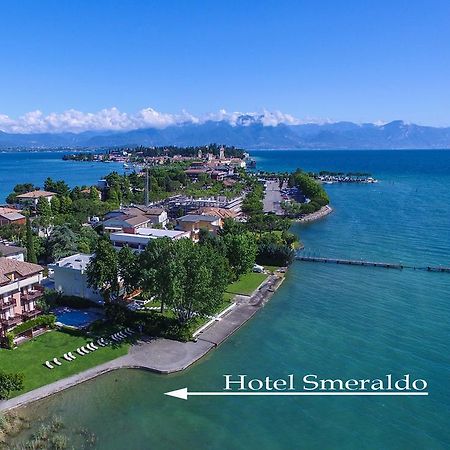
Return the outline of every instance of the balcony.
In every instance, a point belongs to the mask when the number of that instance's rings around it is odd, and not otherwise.
[[[0,318],[0,322],[4,327],[5,328],[9,328],[14,326],[17,325],[22,322],[22,316],[18,315],[14,316],[7,319],[3,318]]]
[[[8,300],[0,299],[0,311],[4,311],[8,310],[12,307],[16,306],[16,301],[14,300]]]
[[[34,301],[42,297],[43,293],[42,291],[38,290],[32,290],[34,291],[29,291],[25,294],[21,294],[21,302],[27,302]]]
[[[28,320],[33,318],[41,314],[42,311],[38,309],[35,309],[31,311],[23,311],[22,315],[23,319],[24,320]]]

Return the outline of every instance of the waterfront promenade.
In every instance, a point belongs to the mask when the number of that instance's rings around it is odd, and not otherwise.
[[[263,284],[250,296],[237,296],[236,305],[217,321],[213,321],[209,327],[196,337],[196,341],[182,342],[159,338],[153,338],[144,336],[137,340],[131,347],[128,354],[85,371],[26,393],[6,401],[0,401],[0,411],[13,409],[49,396],[113,370],[129,368],[143,369],[162,374],[168,374],[181,371],[187,368],[207,354],[208,352],[222,343],[252,317],[271,297],[278,287],[282,284],[284,278],[280,273],[269,276]]]

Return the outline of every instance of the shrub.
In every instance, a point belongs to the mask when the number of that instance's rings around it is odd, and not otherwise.
[[[52,313],[48,315],[42,315],[33,319],[24,322],[16,326],[11,332],[14,337],[29,330],[36,327],[43,326],[54,327],[55,322],[56,318]]]
[[[0,370],[0,400],[9,398],[11,392],[16,391],[23,389],[24,374],[20,373],[7,373]]]
[[[13,349],[14,347],[14,340],[15,336],[13,332],[7,332],[6,335],[6,339],[5,337],[6,343],[6,347],[9,349]]]

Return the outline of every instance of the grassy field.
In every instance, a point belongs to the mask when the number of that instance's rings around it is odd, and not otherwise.
[[[266,270],[272,273],[276,272],[280,267],[281,266],[276,266],[266,265],[264,266],[265,270]]]
[[[250,295],[267,277],[267,275],[262,273],[256,273],[253,272],[242,275],[239,280],[231,284],[227,287],[226,292],[233,294]]]
[[[130,344],[124,343],[114,347],[102,347],[90,354],[83,356],[74,353],[77,358],[73,362],[68,362],[62,358],[63,354],[82,346],[89,342],[86,338],[72,335],[58,331],[51,331],[25,343],[13,350],[0,349],[0,368],[6,372],[22,372],[25,377],[23,390],[13,394],[18,395],[66,377],[70,376],[126,354]],[[51,370],[42,365],[47,360],[51,360],[56,356],[63,364]]]

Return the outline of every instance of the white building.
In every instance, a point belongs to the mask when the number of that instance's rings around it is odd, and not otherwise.
[[[189,232],[174,230],[169,230],[149,228],[139,228],[135,234],[119,232],[110,234],[110,239],[114,247],[119,250],[123,247],[127,246],[138,253],[142,252],[151,240],[165,237],[174,240],[182,238],[189,238]]]
[[[87,279],[86,269],[93,255],[89,254],[77,254],[64,258],[53,264],[49,265],[49,268],[53,270],[53,275],[55,286],[55,290],[65,295],[85,298],[97,303],[103,303],[103,299],[100,293],[88,286]]]
[[[12,259],[23,262],[25,259],[26,249],[9,243],[4,243],[0,242],[0,257],[5,257],[8,259]]]

